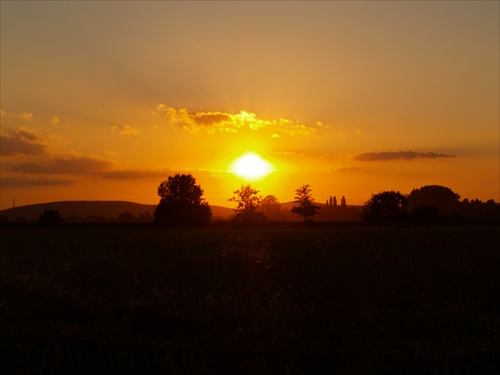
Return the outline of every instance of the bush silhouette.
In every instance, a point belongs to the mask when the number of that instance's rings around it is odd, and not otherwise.
[[[56,225],[62,222],[62,216],[57,210],[51,209],[45,209],[43,213],[39,215],[39,219],[41,224],[48,225]]]

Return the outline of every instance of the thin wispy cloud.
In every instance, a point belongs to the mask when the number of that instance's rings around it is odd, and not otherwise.
[[[38,177],[3,177],[0,181],[0,186],[4,187],[13,186],[13,187],[20,186],[51,186],[70,185],[74,183],[74,180],[61,178],[42,177],[36,176]]]
[[[37,174],[75,174],[82,173],[87,174],[104,172],[112,166],[111,162],[86,156],[81,157],[65,158],[59,158],[51,160],[49,163],[45,164],[31,163],[33,162],[24,163],[10,167],[9,170],[15,172]]]
[[[122,125],[124,126],[115,126],[113,127],[113,131],[121,135],[136,135],[140,133],[141,131],[131,126],[127,125]]]
[[[361,170],[361,168],[355,167],[339,167],[335,169],[338,172],[346,172],[344,173],[353,172],[357,172]]]
[[[0,109],[0,116],[6,118],[14,119],[29,120],[33,120],[33,114],[30,112],[17,113],[9,112],[3,109]]]
[[[266,119],[260,118],[254,113],[243,111],[236,113],[230,113],[214,111],[204,112],[200,112],[190,111],[184,108],[177,109],[163,104],[159,104],[156,110],[164,114],[170,124],[181,127],[186,131],[192,133],[204,131],[210,134],[219,133],[237,133],[243,129],[248,129],[252,131],[258,131],[264,129],[272,129],[272,138],[279,138],[281,134],[285,134],[295,136],[310,136],[315,133],[318,129],[326,127],[320,122],[310,126],[299,121],[295,121],[283,118],[275,119]]]
[[[400,152],[369,152],[356,155],[353,159],[357,161],[380,161],[403,160],[429,159],[448,158],[454,158],[455,155],[441,153],[431,152],[398,151]]]
[[[26,120],[31,120],[33,117],[32,113],[28,112],[25,112],[21,114],[20,113],[20,117]]]
[[[115,171],[109,171],[103,172],[99,174],[102,178],[111,179],[125,180],[132,179],[149,179],[153,178],[158,179],[164,178],[172,174],[172,170],[119,170]]]

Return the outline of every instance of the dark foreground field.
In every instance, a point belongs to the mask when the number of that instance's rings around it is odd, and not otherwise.
[[[226,374],[499,374],[500,367],[500,258],[498,226],[461,226],[436,228],[290,227],[251,229],[217,228],[198,230],[166,230],[152,227],[37,229],[1,228],[0,273],[0,372],[5,373],[108,373]]]

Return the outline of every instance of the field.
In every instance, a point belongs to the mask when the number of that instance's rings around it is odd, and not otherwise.
[[[166,229],[144,226],[112,226],[47,228],[6,226],[1,229],[0,272],[0,365],[3,373],[107,373],[233,374],[500,374],[500,242],[498,226],[388,227],[338,226],[276,226],[264,228],[215,227],[203,229]]]

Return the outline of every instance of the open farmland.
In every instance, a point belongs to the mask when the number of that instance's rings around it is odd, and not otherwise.
[[[65,372],[203,374],[371,374],[388,373],[429,374],[492,374],[500,371],[500,258],[498,226],[388,227],[338,226],[278,226],[262,228],[213,227],[204,229],[163,229],[145,226],[87,227],[79,225],[52,229],[3,227],[1,231],[0,270],[0,352],[5,373]]]

